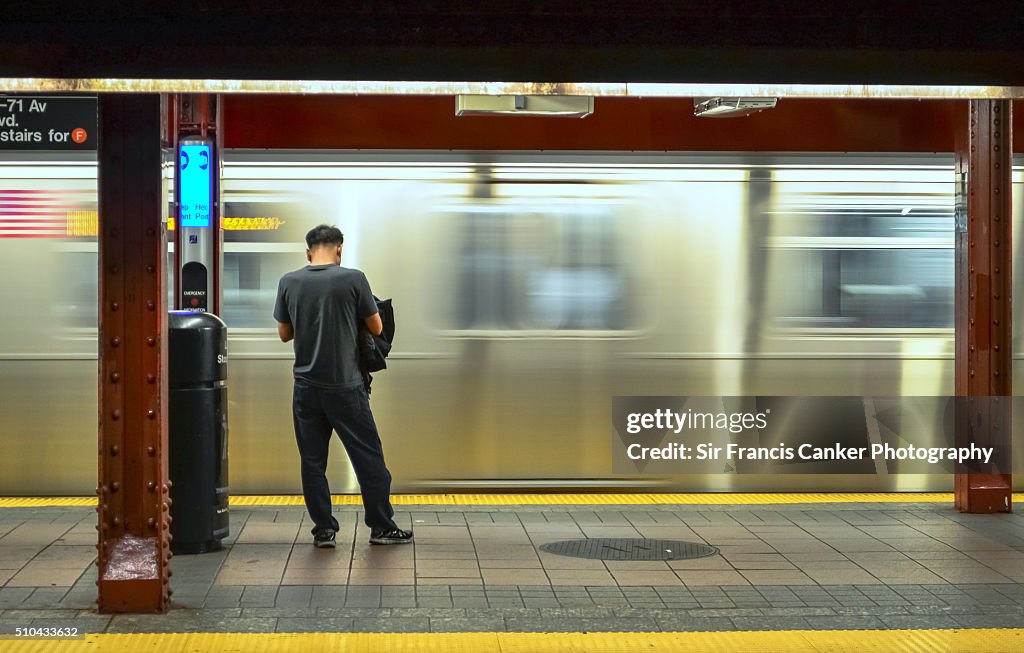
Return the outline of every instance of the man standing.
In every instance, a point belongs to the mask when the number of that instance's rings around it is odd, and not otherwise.
[[[326,470],[332,429],[337,432],[349,456],[360,486],[365,513],[364,521],[371,529],[370,542],[374,544],[398,544],[412,541],[413,532],[401,530],[393,520],[394,512],[389,500],[391,477],[384,460],[382,446],[370,408],[368,395],[359,365],[358,332],[364,327],[377,336],[382,330],[382,322],[367,280],[362,271],[341,267],[343,235],[337,227],[321,225],[310,230],[306,236],[308,266],[286,274],[280,280],[274,314],[282,342],[294,341],[295,362],[294,367],[293,416],[297,443],[301,460],[301,476],[305,503],[313,523],[314,545],[321,548],[333,548],[339,524],[332,514]]]

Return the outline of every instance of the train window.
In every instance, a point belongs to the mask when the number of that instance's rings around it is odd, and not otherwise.
[[[317,215],[316,207],[300,197],[273,195],[274,201],[255,201],[252,193],[234,190],[232,199],[224,205],[224,245],[222,275],[222,317],[229,328],[274,329],[273,309],[279,280],[286,273],[305,265],[303,238],[310,224],[307,216]]]
[[[279,280],[286,273],[301,267],[305,262],[301,253],[264,251],[233,251],[224,252],[222,283],[223,318],[229,327],[253,328],[274,328],[273,310]]]
[[[784,280],[779,285],[778,320],[784,325],[862,328],[951,328],[953,324],[953,283],[954,263],[952,250],[881,250],[830,249],[826,250],[785,250],[777,252],[777,265]]]
[[[59,296],[56,304],[57,314],[55,318],[68,328],[77,329],[95,329],[98,325],[98,254],[94,251],[67,251],[62,253],[60,262],[63,268],[61,276],[64,281],[55,285],[55,293]]]
[[[780,325],[803,327],[893,328],[952,328],[954,313],[953,187],[936,173],[935,180],[895,169],[884,182],[879,180],[863,181],[781,183],[771,216],[771,260],[775,316]]]
[[[459,291],[456,307],[458,328],[466,330],[615,330],[626,328],[626,278],[615,243],[616,223],[614,215],[605,209],[567,206],[564,210],[512,208],[505,210],[469,210],[460,217],[461,242],[458,261]]]
[[[50,317],[46,322],[59,324],[63,328],[76,333],[88,333],[97,327],[99,316],[99,309],[96,299],[99,295],[99,277],[98,260],[94,244],[84,243],[75,243],[57,250],[61,255],[55,259],[58,271],[57,276],[61,281],[53,283]]]

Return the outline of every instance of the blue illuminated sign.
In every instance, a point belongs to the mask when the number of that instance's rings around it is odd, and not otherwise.
[[[178,220],[181,227],[210,228],[213,202],[212,192],[213,188],[212,179],[213,168],[212,161],[212,144],[199,142],[197,143],[183,143],[179,149],[179,213]]]

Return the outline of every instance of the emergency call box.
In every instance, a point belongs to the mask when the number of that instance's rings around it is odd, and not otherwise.
[[[198,137],[187,137],[182,139],[178,147],[178,160],[176,186],[177,211],[176,228],[177,232],[176,247],[179,281],[178,308],[203,312],[211,311],[214,303],[211,299],[215,292],[213,275],[217,233],[216,225],[217,155],[213,139]]]

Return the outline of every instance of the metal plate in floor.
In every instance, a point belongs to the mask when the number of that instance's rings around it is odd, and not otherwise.
[[[542,544],[539,548],[543,551],[560,555],[587,559],[649,561],[691,559],[706,557],[718,553],[717,548],[703,544],[673,540],[627,538],[588,538]]]

